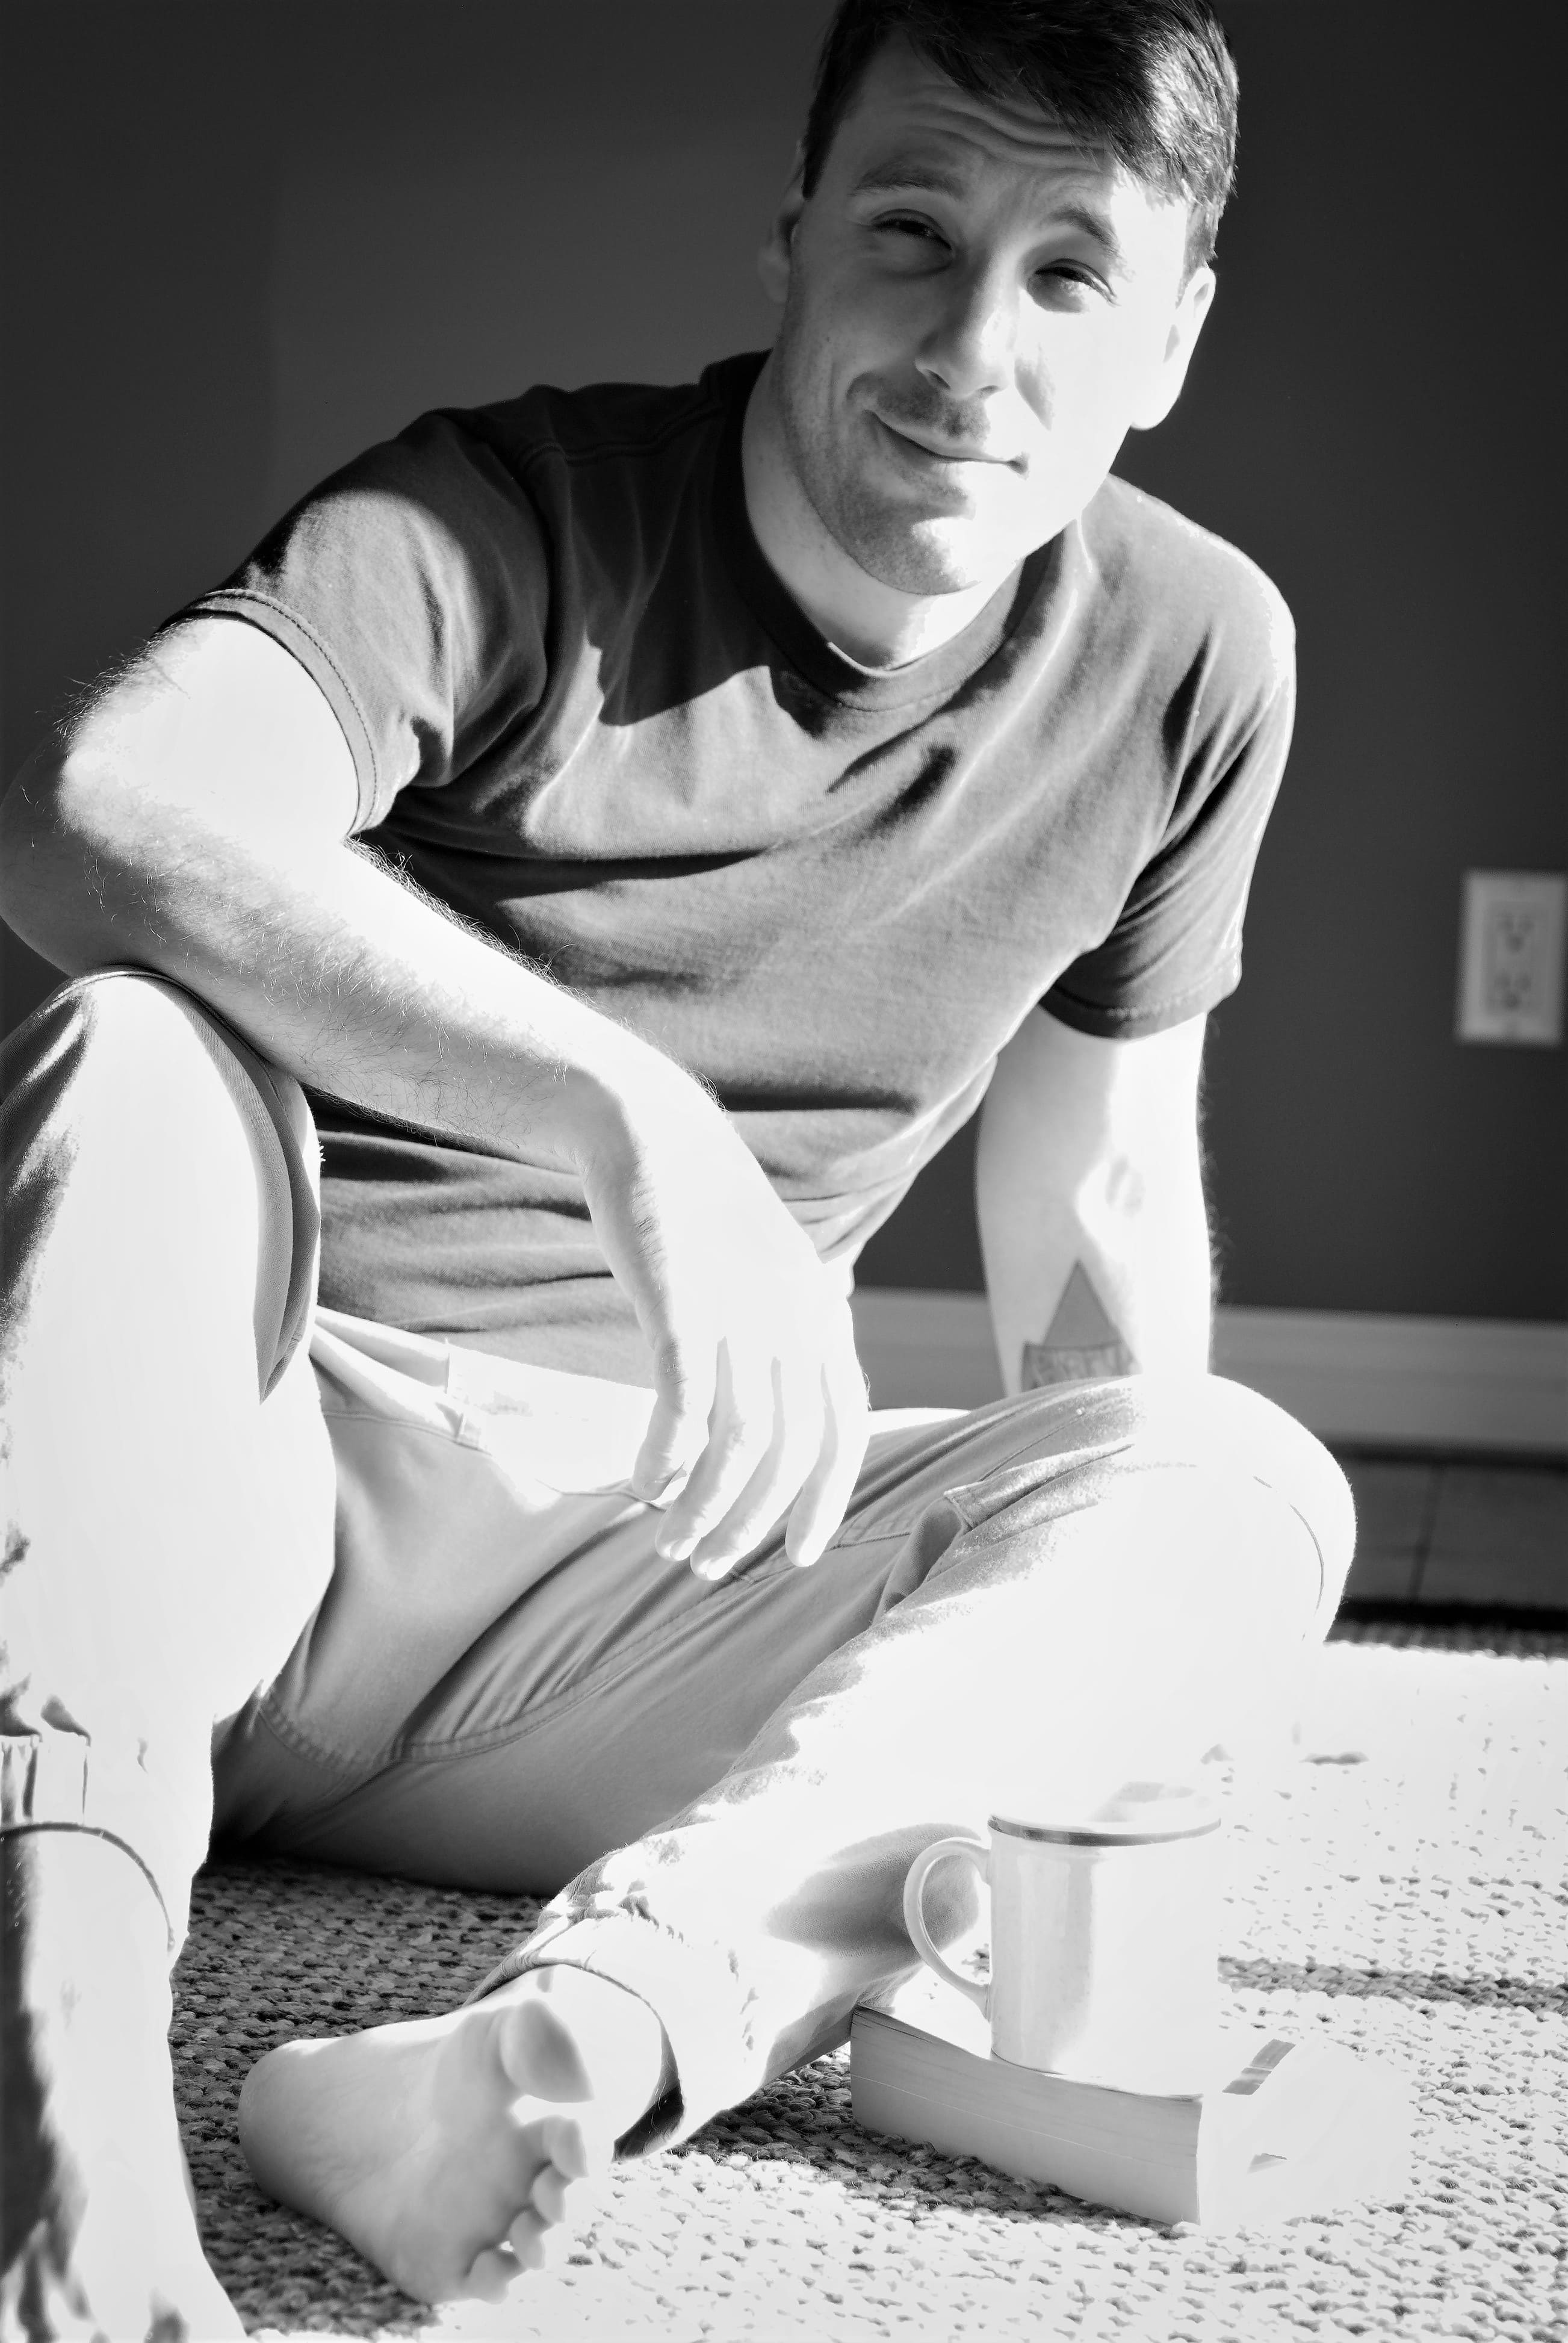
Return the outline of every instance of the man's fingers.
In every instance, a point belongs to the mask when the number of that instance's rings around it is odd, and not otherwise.
[[[854,1354],[847,1304],[830,1293],[810,1245],[720,1110],[672,1071],[668,1096],[649,1095],[647,1115],[611,1115],[580,1166],[586,1201],[611,1271],[628,1294],[653,1354],[655,1401],[630,1480],[637,1499],[666,1508],[657,1551],[716,1576],[761,1543],[807,1487],[791,1552],[813,1560],[841,1516],[863,1443],[852,1428],[864,1403],[840,1393],[836,1357]]]
[[[775,1416],[774,1438],[763,1459],[721,1517],[705,1535],[689,1558],[699,1574],[717,1578],[761,1544],[785,1513],[821,1450],[823,1433],[820,1378],[807,1369],[792,1375],[776,1362],[772,1376]]]
[[[794,1560],[814,1561],[841,1520],[864,1447],[864,1407],[846,1303],[829,1299],[809,1246],[716,1110],[711,1155],[693,1192],[691,1155],[683,1154],[677,1181],[651,1125],[639,1150],[609,1145],[584,1168],[585,1194],[611,1269],[628,1293],[653,1354],[655,1403],[632,1472],[631,1491],[639,1501],[665,1508],[656,1544],[660,1555],[717,1577],[760,1544],[793,1506],[789,1548]]]
[[[721,1343],[717,1363],[715,1396],[705,1444],[678,1500],[668,1512],[656,1541],[658,1551],[668,1559],[685,1560],[721,1524],[779,1437],[779,1414],[772,1379],[766,1365],[738,1363],[731,1344]]]
[[[859,1474],[869,1432],[869,1410],[865,1380],[850,1338],[823,1371],[823,1435],[819,1453],[792,1508],[785,1544],[790,1561],[802,1567],[815,1564],[840,1525]]]
[[[864,1434],[842,1443],[835,1433],[802,1489],[791,1512],[785,1544],[789,1560],[799,1568],[816,1564],[839,1528],[853,1493],[864,1454],[866,1442]]]
[[[584,1190],[590,1214],[612,1272],[630,1301],[652,1357],[655,1404],[630,1476],[633,1493],[644,1503],[663,1503],[704,1451],[713,1403],[717,1339],[711,1283],[703,1263],[695,1273],[683,1264],[646,1162],[627,1171],[612,1160],[585,1167]]]
[[[713,1345],[695,1342],[671,1335],[655,1348],[656,1402],[633,1471],[632,1492],[643,1503],[666,1504],[708,1447],[715,1395]]]

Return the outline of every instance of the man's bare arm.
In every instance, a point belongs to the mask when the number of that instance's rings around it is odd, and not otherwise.
[[[1001,1054],[982,1112],[977,1167],[977,1201],[992,1321],[1008,1391],[1146,1370],[1201,1372],[1207,1367],[1211,1325],[1211,1271],[1197,1125],[1197,1094],[1204,1022],[1201,1018],[1148,1039],[1114,1042],[1083,1035],[1036,1010]]]
[[[846,1307],[720,1109],[671,1061],[435,907],[348,840],[357,797],[349,750],[327,701],[300,665],[266,634],[239,621],[209,618],[158,639],[71,731],[30,760],[0,809],[0,910],[25,940],[72,974],[126,963],[168,975],[213,1005],[272,1061],[328,1093],[497,1151],[548,1162],[578,1175],[608,1263],[629,1294],[653,1355],[658,1400],[636,1483],[649,1497],[690,1473],[661,1529],[661,1546],[717,1575],[790,1507],[789,1550],[812,1560],[839,1520],[865,1442],[865,1403]]]

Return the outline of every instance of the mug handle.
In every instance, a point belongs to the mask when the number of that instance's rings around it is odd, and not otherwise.
[[[983,1845],[966,1836],[949,1836],[935,1841],[918,1856],[909,1871],[903,1891],[903,1916],[909,1935],[922,1961],[977,2005],[983,2015],[989,2015],[989,1988],[959,1974],[946,1961],[930,1936],[923,1916],[923,1894],[928,1875],[938,1862],[955,1855],[969,1860],[990,1885],[989,1852]]]

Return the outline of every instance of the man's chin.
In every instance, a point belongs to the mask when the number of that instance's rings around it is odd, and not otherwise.
[[[911,523],[905,519],[859,533],[859,540],[851,549],[859,567],[883,585],[906,595],[924,598],[971,591],[988,584],[997,588],[1018,567],[1024,554],[998,544],[990,533],[972,524],[943,519]]]

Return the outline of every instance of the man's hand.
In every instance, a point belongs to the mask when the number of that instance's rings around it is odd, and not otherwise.
[[[789,1513],[786,1551],[797,1565],[814,1564],[841,1522],[869,1436],[868,1404],[848,1303],[721,1111],[674,1068],[638,1098],[619,1101],[579,1162],[588,1208],[612,1271],[630,1296],[655,1360],[657,1403],[634,1476],[636,1493],[655,1503],[676,1489],[658,1540],[659,1551],[714,1580],[723,1575]]]

